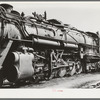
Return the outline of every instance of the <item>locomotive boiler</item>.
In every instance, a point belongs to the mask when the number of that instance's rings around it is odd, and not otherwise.
[[[77,29],[67,24],[64,24],[60,21],[55,19],[51,19],[47,20],[46,17],[46,13],[45,11],[44,16],[40,15],[35,12],[34,12],[32,16],[25,16],[23,12],[22,14],[12,9],[14,7],[8,4],[1,4],[0,7],[0,86],[2,86],[4,78],[5,80],[6,78],[9,82],[16,83],[21,81],[32,80],[38,82],[39,80],[43,80],[50,79],[54,77],[62,77],[68,75],[72,75],[81,73],[82,71],[84,72],[98,69],[99,67],[99,63],[98,63],[100,59],[99,50],[99,35],[91,32],[84,32]]]

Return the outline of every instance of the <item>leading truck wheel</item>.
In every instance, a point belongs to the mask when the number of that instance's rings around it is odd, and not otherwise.
[[[0,71],[0,89],[2,87],[3,83],[3,73],[1,69]]]

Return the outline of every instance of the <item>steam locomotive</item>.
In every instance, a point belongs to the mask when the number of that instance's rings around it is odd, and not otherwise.
[[[0,4],[0,88],[2,85],[4,80],[7,79],[9,82],[16,83],[21,81],[32,80],[35,82],[37,82],[41,80],[45,80],[54,78],[55,77],[63,77],[67,75],[70,75],[79,74],[82,72],[90,72],[93,70],[98,70],[99,68],[100,54],[100,47],[99,49],[100,44],[99,33],[85,32],[84,32],[73,27],[71,25],[65,24],[60,21],[55,19],[51,19],[47,20],[46,16],[46,12],[44,12],[44,16],[40,15],[35,12],[34,12],[32,16],[25,16],[24,13],[20,13],[14,10],[13,11],[13,6],[8,4]]]

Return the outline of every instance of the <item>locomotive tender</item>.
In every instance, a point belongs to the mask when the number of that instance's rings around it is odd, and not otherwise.
[[[98,69],[99,67],[100,53],[99,55],[100,50],[99,49],[100,43],[99,34],[94,33],[90,32],[84,32],[77,29],[67,24],[63,24],[62,22],[55,19],[52,19],[46,20],[46,11],[43,16],[36,14],[36,12],[32,13],[34,15],[32,16],[25,16],[24,13],[21,14],[13,9],[13,6],[8,4],[0,4],[0,87],[2,86],[4,78],[5,80],[6,78],[9,82],[16,83],[21,81],[21,80],[25,81],[26,80],[32,80],[36,82],[40,80],[49,79],[53,78],[54,77],[62,77],[67,75],[71,75],[78,74],[82,72],[87,72],[89,71]]]

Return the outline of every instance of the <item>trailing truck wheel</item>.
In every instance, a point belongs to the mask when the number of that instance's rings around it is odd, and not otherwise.
[[[58,76],[60,77],[64,77],[66,74],[66,68],[60,68],[58,71]]]
[[[82,71],[82,67],[80,61],[79,61],[75,64],[76,74],[80,74]]]

